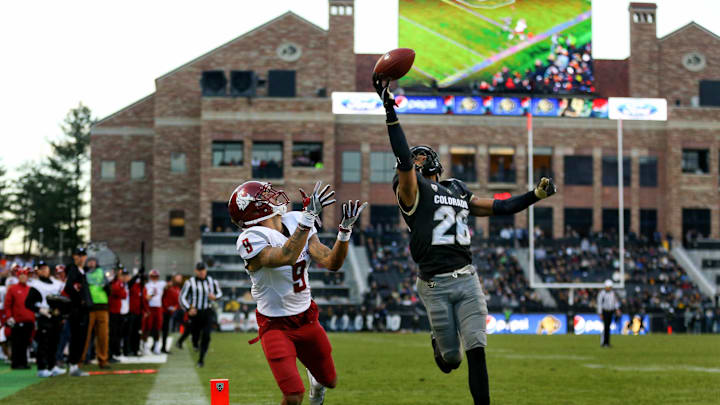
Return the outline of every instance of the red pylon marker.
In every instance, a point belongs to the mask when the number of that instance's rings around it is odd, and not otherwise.
[[[211,405],[229,405],[229,379],[210,379],[211,399]]]

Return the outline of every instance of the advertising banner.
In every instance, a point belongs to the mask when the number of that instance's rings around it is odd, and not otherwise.
[[[384,115],[385,111],[381,101],[377,94],[373,92],[332,92],[332,110],[334,114],[351,114],[374,115]]]
[[[403,114],[444,114],[452,110],[453,98],[452,96],[443,97],[435,96],[411,96],[397,95],[395,98],[397,107],[396,108],[396,112]],[[375,94],[375,98],[379,98]]]
[[[650,120],[667,121],[667,99],[645,98],[616,98],[612,97],[608,99],[609,111],[609,118],[619,120]]]
[[[235,331],[237,324],[234,317],[234,313],[225,312],[221,312],[218,316],[218,322],[220,331]]]
[[[636,335],[646,335],[650,326],[649,315],[642,316],[634,315],[632,321],[629,315],[623,314],[620,319],[614,318],[611,324],[611,334]],[[574,328],[574,334],[578,335],[589,334],[602,334],[604,327],[603,322],[598,314],[585,313],[575,315],[573,320]]]
[[[547,335],[567,333],[567,323],[565,314],[512,314],[507,319],[504,314],[498,313],[488,314],[486,322],[487,334],[543,334]]]
[[[482,115],[490,113],[492,106],[492,101],[493,97],[482,97],[470,96],[466,97],[462,96],[455,96],[454,98],[453,113],[459,115]]]

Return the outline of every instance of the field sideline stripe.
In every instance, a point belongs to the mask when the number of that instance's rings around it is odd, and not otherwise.
[[[399,17],[400,19],[409,23],[423,30],[455,45],[467,51],[480,58],[485,58],[485,56],[469,48],[450,38],[431,29],[427,27],[404,16],[400,15]]]
[[[168,355],[168,362],[159,369],[153,386],[149,393],[144,405],[207,405],[207,400],[199,381],[194,362],[189,353],[191,349],[189,347],[182,350],[175,350],[172,355]]]
[[[449,0],[441,0],[447,4],[456,7],[487,22],[500,28],[504,30],[510,27],[507,27],[496,21],[492,19],[467,8],[466,7],[456,3]]]

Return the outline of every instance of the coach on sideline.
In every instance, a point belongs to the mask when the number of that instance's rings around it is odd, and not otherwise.
[[[69,321],[71,336],[70,340],[68,362],[70,365],[70,376],[88,376],[88,374],[82,371],[78,365],[83,354],[88,328],[89,310],[93,305],[87,280],[85,276],[85,265],[87,258],[87,251],[83,248],[76,248],[72,255],[72,263],[67,266],[67,278],[64,290],[65,294],[71,299]]]
[[[193,330],[193,339],[200,334],[200,353],[197,367],[204,367],[204,358],[207,352],[209,346],[211,330],[215,321],[215,314],[213,309],[211,303],[221,297],[222,293],[216,280],[207,275],[206,263],[200,262],[196,264],[195,275],[186,281],[183,286],[180,296],[180,300],[181,304],[188,314]]]
[[[613,284],[611,280],[607,279],[605,282],[605,289],[598,294],[597,301],[597,311],[603,321],[604,326],[601,344],[602,347],[610,347],[610,329],[613,317],[616,313],[619,319],[620,313],[620,301],[616,294],[612,289]]]

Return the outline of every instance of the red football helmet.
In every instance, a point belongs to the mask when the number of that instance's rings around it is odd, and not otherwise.
[[[232,222],[241,228],[245,228],[259,223],[276,215],[282,215],[287,211],[287,207],[289,200],[286,194],[281,190],[274,189],[270,183],[257,181],[248,181],[237,187],[233,192],[228,203],[228,209]]]

